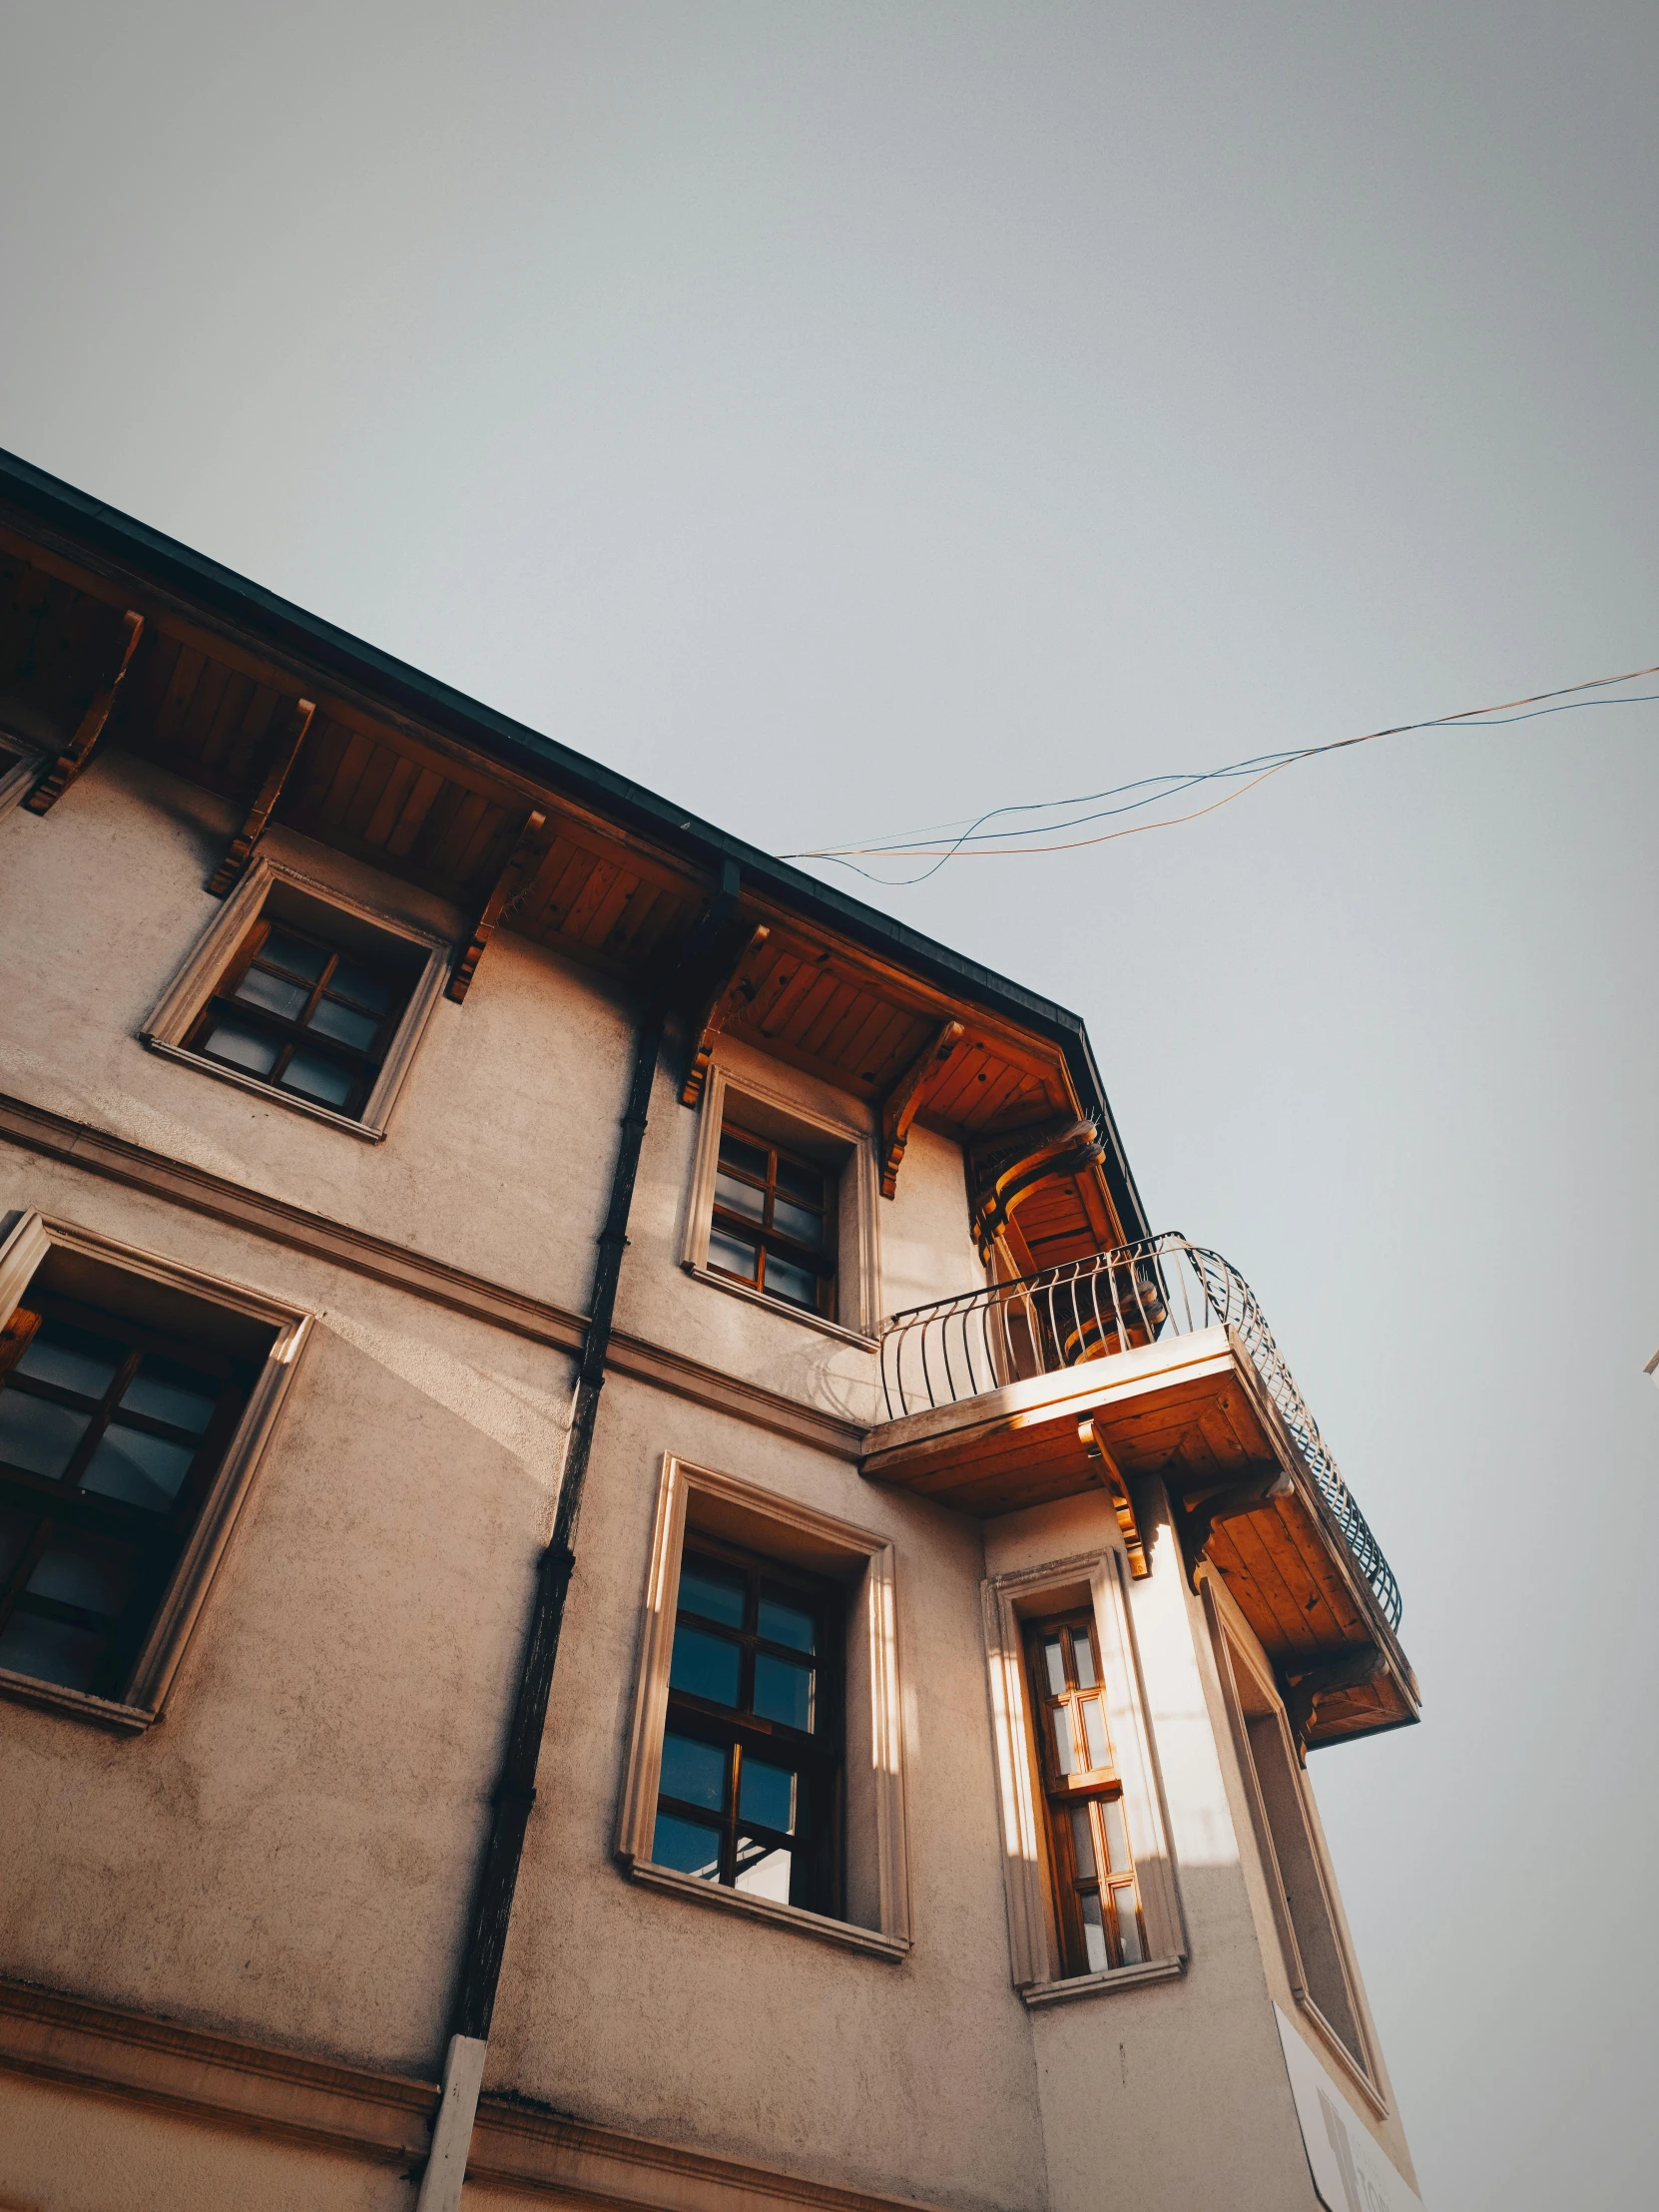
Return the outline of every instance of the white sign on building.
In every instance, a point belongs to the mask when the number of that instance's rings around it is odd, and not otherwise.
[[[1299,2120],[1316,2189],[1330,2212],[1422,2212],[1421,2202],[1383,2153],[1347,2098],[1286,2014],[1276,2005],[1276,2015]]]

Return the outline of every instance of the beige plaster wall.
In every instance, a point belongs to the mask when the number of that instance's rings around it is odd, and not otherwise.
[[[0,1701],[0,1972],[368,2065],[430,2073],[440,2055],[445,2006],[551,1498],[569,1378],[567,1362],[521,1340],[56,1163],[0,1146],[0,1209],[31,1207],[308,1307],[320,1315],[160,1722],[138,1738],[117,1737],[63,1715]]]
[[[293,2212],[297,2206],[327,2208],[327,2212],[406,2212],[412,2195],[396,2169],[243,2131],[211,2127],[123,2099],[97,2097],[21,2075],[0,2074],[0,2212]]]

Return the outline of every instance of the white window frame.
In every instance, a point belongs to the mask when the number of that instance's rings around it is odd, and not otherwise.
[[[210,1488],[133,1669],[124,1701],[109,1700],[0,1669],[0,1695],[127,1733],[139,1733],[160,1718],[199,1620],[312,1327],[310,1312],[33,1210],[17,1215],[0,1245],[0,1328],[9,1322],[40,1267],[55,1249],[74,1253],[124,1276],[162,1285],[273,1328],[276,1333],[237,1427],[226,1445]]]
[[[1380,2117],[1387,2110],[1352,1944],[1318,1816],[1270,1661],[1228,1592],[1207,1573],[1201,1580],[1201,1597],[1214,1651],[1223,1700],[1279,1950],[1295,2003],[1317,2039]],[[1312,1994],[1302,1945],[1293,1920],[1282,1865],[1239,1684],[1240,1671],[1247,1674],[1257,1702],[1269,1710],[1258,1718],[1277,1721],[1277,1749],[1283,1759],[1299,1832],[1291,1841],[1305,1851],[1316,1889],[1314,1905],[1323,1915],[1336,1955],[1359,2045],[1356,2050]]]
[[[725,1912],[761,1921],[890,1960],[903,1959],[911,1948],[905,1774],[898,1660],[895,1550],[889,1539],[668,1452],[664,1455],[640,1637],[632,1727],[615,1844],[617,1858],[634,1881]],[[857,1875],[858,1905],[874,1921],[873,1928],[731,1890],[658,1865],[652,1858],[679,1578],[688,1525],[789,1563],[835,1571],[856,1590],[848,1612],[845,1649],[846,1859],[850,1890]]]
[[[826,1111],[744,1072],[728,1069],[716,1057],[704,1083],[682,1255],[683,1267],[695,1278],[776,1314],[868,1349],[877,1349],[881,1317],[878,1212],[879,1183],[873,1134],[866,1121]],[[836,1235],[836,1318],[832,1320],[770,1297],[709,1268],[708,1260],[721,1131],[728,1111],[741,1123],[744,1103],[753,1102],[761,1111],[757,1134],[775,1133],[778,1141],[789,1143],[791,1128],[800,1132],[804,1150],[823,1149],[827,1140],[839,1159]]]
[[[990,1711],[1000,1806],[1011,1978],[1031,2007],[1095,1995],[1177,1976],[1185,1970],[1188,1946],[1129,1604],[1126,1560],[1117,1549],[1104,1549],[990,1577],[981,1586]],[[1026,1668],[1025,1624],[1086,1600],[1101,1647],[1111,1740],[1117,1751],[1125,1817],[1139,1890],[1149,1957],[1143,1964],[1090,1973],[1065,1975],[1058,1945],[1054,1887]]]
[[[424,1029],[444,989],[453,948],[449,941],[361,902],[277,859],[262,853],[255,858],[159,1001],[139,1035],[150,1050],[362,1140],[383,1141],[393,1104],[409,1072]],[[304,898],[423,953],[424,963],[370,1093],[357,1117],[343,1115],[185,1047],[186,1035],[277,885],[289,885]]]

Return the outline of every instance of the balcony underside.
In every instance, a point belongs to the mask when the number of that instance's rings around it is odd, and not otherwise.
[[[1236,1334],[1219,1326],[1024,1381],[882,1424],[866,1434],[863,1475],[985,1519],[1099,1489],[1125,1501],[1118,1518],[1150,1537],[1148,1482],[1163,1482],[1189,1574],[1205,1558],[1219,1574],[1279,1671],[1289,1705],[1311,1747],[1416,1720],[1415,1680],[1316,1481]]]

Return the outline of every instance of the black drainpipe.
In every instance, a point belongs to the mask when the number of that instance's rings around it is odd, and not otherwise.
[[[552,1535],[540,1561],[529,1631],[453,2005],[440,2106],[416,2212],[447,2212],[459,2197],[528,1819],[536,1797],[536,1776],[567,1594],[575,1564],[575,1539],[609,1347],[626,1233],[668,1011],[675,985],[704,955],[738,908],[740,870],[727,861],[719,890],[673,964],[653,988],[641,1015],[606,1219],[598,1239],[597,1265]]]

